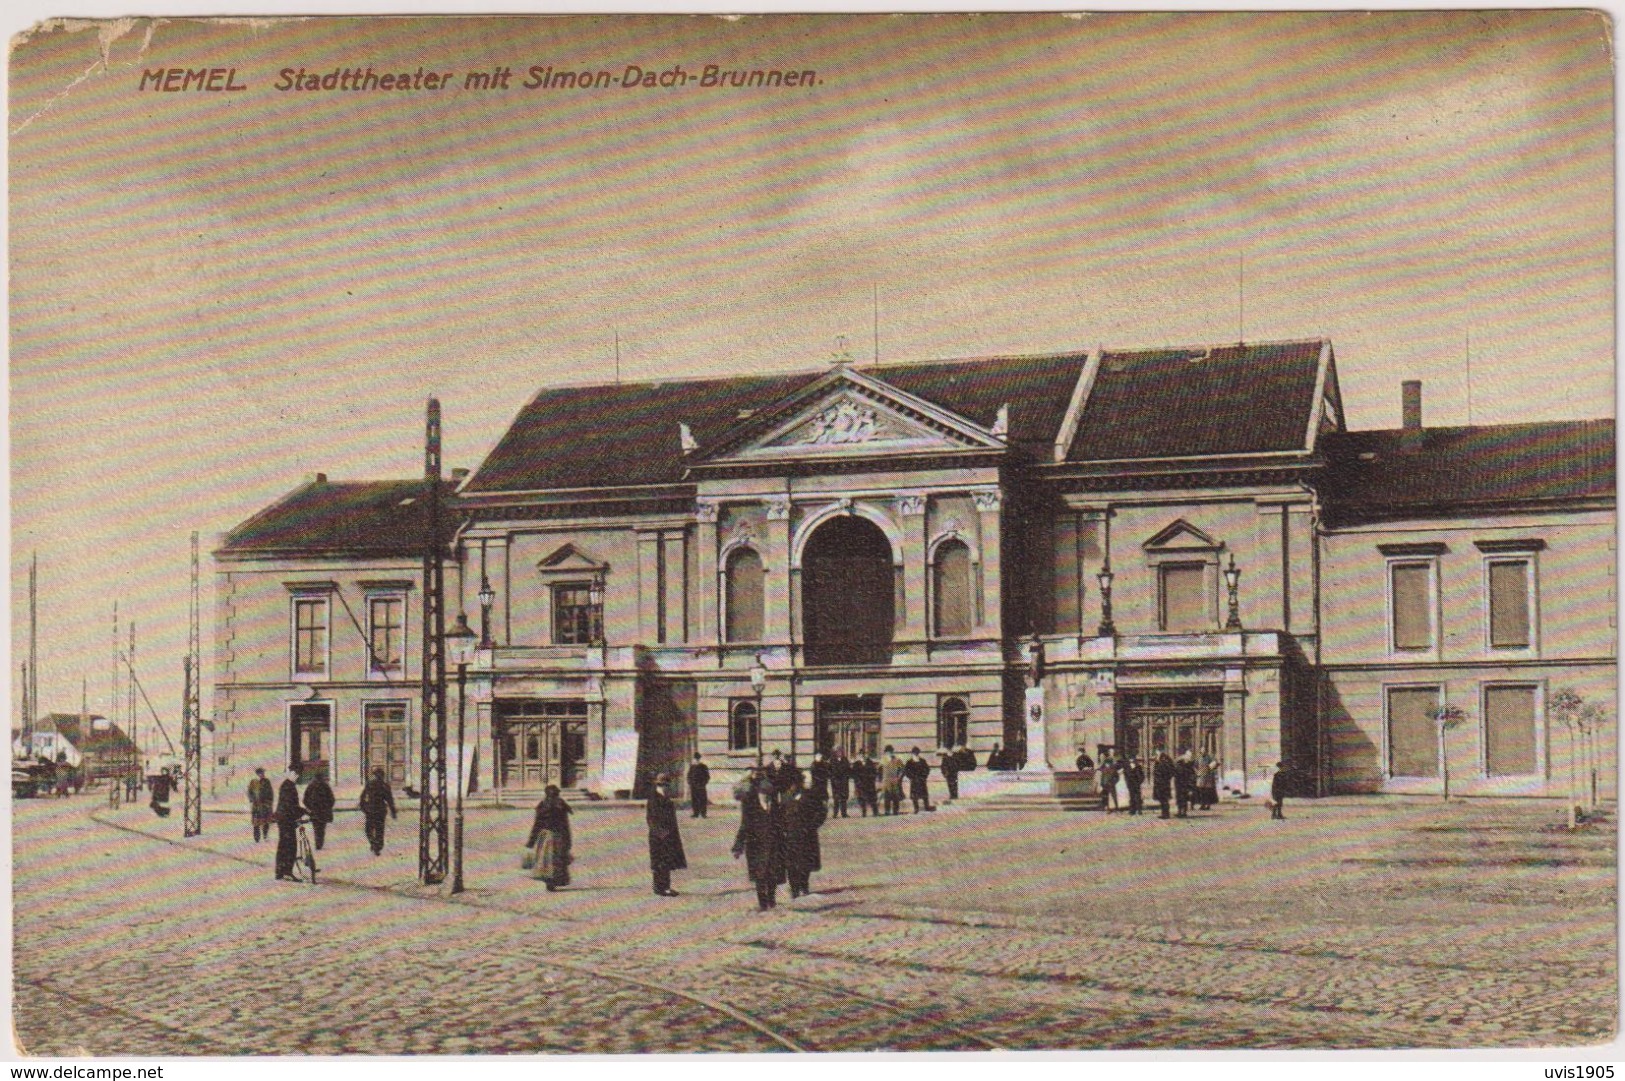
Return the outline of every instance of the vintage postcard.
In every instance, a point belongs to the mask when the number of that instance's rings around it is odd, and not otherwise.
[[[56,18],[17,31],[9,48],[12,1057],[489,1056],[830,1052],[1544,1051],[1576,1081],[1598,1078],[1618,1032],[1613,24],[1594,10],[1086,13]]]

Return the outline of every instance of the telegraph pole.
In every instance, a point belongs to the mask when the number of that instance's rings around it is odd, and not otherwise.
[[[422,705],[421,714],[419,879],[425,886],[444,882],[448,867],[448,834],[446,781],[446,661],[444,647],[444,563],[440,514],[441,480],[441,413],[439,400],[430,397],[427,405],[425,471],[426,535],[423,565],[423,600],[421,689]]]
[[[25,734],[31,739],[32,731],[35,719],[34,714],[38,712],[38,670],[37,647],[37,551],[31,558],[29,585],[30,640],[27,683],[30,712],[25,719]]]
[[[137,736],[138,730],[137,691],[134,663],[136,647],[136,626],[133,618],[129,624],[129,644],[126,659],[130,677],[128,689],[128,713],[130,737],[135,747],[138,775],[145,776],[145,763]]]
[[[184,766],[183,770],[184,818],[183,836],[189,837],[201,835],[201,732],[200,691],[199,563],[198,534],[195,530],[190,539],[191,573],[190,586],[188,652],[185,663],[185,695],[183,721]]]

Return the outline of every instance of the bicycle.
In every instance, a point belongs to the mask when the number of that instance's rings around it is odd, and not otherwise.
[[[317,866],[314,855],[314,848],[310,832],[308,828],[309,818],[299,820],[296,828],[297,850],[293,874],[297,881],[306,881],[298,874],[301,863],[308,871],[310,884],[316,884]]]

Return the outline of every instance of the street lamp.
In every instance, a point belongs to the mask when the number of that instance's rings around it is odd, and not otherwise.
[[[464,812],[464,792],[466,771],[465,738],[466,672],[477,647],[477,637],[467,623],[466,616],[460,612],[454,627],[443,636],[448,659],[456,665],[458,682],[457,744],[458,750],[454,822],[452,895],[463,892]]]
[[[481,630],[479,638],[479,648],[485,650],[491,649],[493,645],[491,634],[491,616],[495,598],[495,592],[488,579],[482,574],[481,583],[478,596],[481,612]]]
[[[1226,631],[1239,631],[1243,629],[1239,616],[1238,597],[1239,581],[1241,574],[1235,563],[1234,554],[1231,552],[1228,566],[1223,572],[1228,594],[1228,613],[1225,627]]]
[[[1101,619],[1098,629],[1098,634],[1103,637],[1114,636],[1116,632],[1112,616],[1111,597],[1113,574],[1109,565],[1103,565],[1097,576],[1101,598]]]
[[[762,661],[760,654],[757,654],[748,676],[756,698],[757,744],[757,762],[759,767],[763,765],[762,745],[764,728],[762,714],[762,703],[768,676],[767,670]]]

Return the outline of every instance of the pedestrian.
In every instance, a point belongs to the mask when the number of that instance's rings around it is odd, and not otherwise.
[[[1282,762],[1277,762],[1270,778],[1270,793],[1269,802],[1272,819],[1284,819],[1284,799],[1291,781],[1287,767]]]
[[[325,768],[315,770],[314,777],[307,787],[304,796],[304,803],[312,825],[315,850],[320,851],[324,847],[326,827],[334,820],[335,795],[327,780]]]
[[[880,776],[881,796],[885,815],[900,815],[904,775],[903,764],[890,744],[883,749],[888,757],[881,763]]]
[[[149,805],[150,809],[159,817],[167,817],[170,812],[168,802],[172,788],[172,780],[169,770],[166,766],[158,773],[149,778],[149,786],[151,794]]]
[[[939,767],[945,782],[948,792],[947,802],[952,804],[958,797],[959,759],[957,753],[949,748],[944,748],[938,751],[939,761]]]
[[[707,787],[710,781],[710,771],[704,762],[700,753],[696,751],[693,762],[688,768],[686,780],[691,802],[691,818],[707,818],[709,803]]]
[[[125,793],[125,801],[132,804],[135,800],[140,790],[140,778],[137,772],[131,772],[124,777]],[[269,833],[269,825],[267,820],[266,832]],[[269,790],[269,784],[267,780],[267,787]]]
[[[831,767],[829,762],[822,752],[817,752],[814,756],[809,768],[810,781],[807,790],[809,794],[827,805],[830,797],[830,786]]]
[[[830,764],[829,782],[832,800],[832,808],[831,817],[848,818],[848,806],[852,776],[852,763],[847,759],[844,750],[838,748],[833,754]]]
[[[363,815],[365,833],[372,853],[376,856],[381,854],[385,840],[385,812],[392,818],[398,818],[392,791],[384,769],[377,766],[360,794],[359,807]]]
[[[1094,768],[1095,762],[1088,753],[1086,747],[1079,747],[1079,753],[1075,761],[1076,770],[1080,772]]]
[[[296,774],[290,771],[285,776],[278,789],[277,800],[274,811],[274,817],[278,832],[278,841],[275,861],[276,879],[295,881],[294,869],[297,857],[297,828],[304,814],[296,783]]]
[[[1215,784],[1215,767],[1212,757],[1204,754],[1196,763],[1195,786],[1195,798],[1198,809],[1205,811],[1211,809],[1217,799]]]
[[[1190,751],[1184,751],[1175,762],[1173,779],[1177,809],[1177,817],[1187,818],[1196,784],[1196,773],[1193,757]]]
[[[770,778],[764,776],[757,779],[741,803],[741,822],[732,850],[733,858],[745,857],[748,877],[756,889],[759,912],[776,907],[776,887],[788,880],[784,854],[783,812],[775,785]]]
[[[794,755],[790,755],[783,760],[775,780],[780,794],[788,792],[794,779],[800,779],[801,783],[806,785],[806,776],[798,765]]]
[[[917,814],[923,811],[934,811],[929,799],[928,780],[931,767],[924,759],[918,746],[911,749],[911,757],[903,766],[904,775],[908,781],[909,793],[913,813]]]
[[[880,768],[869,752],[865,751],[861,759],[852,766],[852,775],[855,794],[860,806],[860,817],[879,816],[877,789]]]
[[[825,802],[817,797],[816,790],[804,787],[797,778],[784,804],[783,827],[786,872],[793,899],[810,893],[810,874],[821,869],[821,853],[818,830],[826,819]]]
[[[1131,757],[1123,775],[1129,798],[1128,814],[1137,816],[1143,814],[1143,787],[1145,779],[1145,770],[1138,757]]]
[[[782,786],[781,774],[785,766],[782,753],[779,749],[774,749],[771,753],[765,767],[767,778],[782,792]]]
[[[1160,804],[1161,818],[1166,819],[1170,817],[1169,809],[1174,773],[1174,764],[1167,751],[1163,750],[1158,755],[1152,766],[1153,799]]]
[[[671,873],[688,867],[679,831],[675,804],[668,792],[669,778],[663,772],[654,778],[654,786],[646,802],[646,819],[648,830],[649,856],[654,892],[657,896],[674,897],[679,895],[672,887]]]
[[[1117,789],[1120,772],[1118,761],[1111,752],[1103,754],[1099,771],[1099,780],[1102,797],[1102,809],[1106,814],[1121,809]]]
[[[273,788],[263,768],[256,768],[254,778],[250,781],[247,793],[249,801],[254,840],[257,844],[270,834],[274,807],[275,795]],[[133,791],[127,797],[133,800]]]
[[[978,765],[975,753],[962,743],[955,753],[956,764],[961,775],[975,771]]]
[[[1003,771],[1010,769],[1005,753],[1001,748],[1000,743],[995,742],[987,759],[986,768],[991,771]]]
[[[526,859],[530,866],[532,879],[544,881],[548,892],[554,892],[570,883],[569,867],[573,860],[570,820],[571,807],[561,798],[559,786],[550,784],[544,788],[544,799],[537,804],[532,829],[526,843],[529,854]]]

